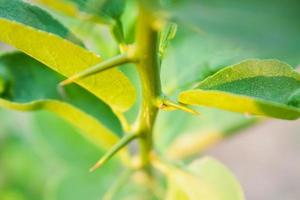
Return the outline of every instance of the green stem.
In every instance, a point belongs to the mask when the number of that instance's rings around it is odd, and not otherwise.
[[[137,30],[137,43],[136,56],[139,60],[138,61],[137,68],[140,76],[142,87],[142,103],[140,112],[137,121],[138,129],[137,131],[140,136],[140,159],[142,167],[150,169],[150,163],[149,158],[152,148],[152,136],[153,128],[158,111],[156,103],[157,98],[159,98],[161,93],[160,72],[159,60],[158,55],[158,35],[157,31],[153,28],[153,24],[154,18],[151,11],[147,10],[140,2],[140,7],[138,19]]]

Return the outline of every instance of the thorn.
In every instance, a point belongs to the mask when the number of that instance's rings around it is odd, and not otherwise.
[[[128,144],[138,136],[137,134],[127,134],[114,146],[107,152],[106,152],[104,156],[100,158],[100,160],[96,162],[97,163],[88,170],[91,172],[92,172],[99,168],[100,167],[104,164],[124,147]]]
[[[81,77],[77,75],[79,74],[76,74],[72,76],[59,83],[59,86],[62,87],[63,87],[72,83]]]
[[[60,86],[65,86],[80,79],[105,71],[126,63],[132,62],[132,58],[126,53],[123,53],[125,54],[118,55],[107,60],[101,62],[91,67],[84,70],[73,75],[67,79],[59,83]]]
[[[89,169],[89,172],[94,172],[94,171],[102,166],[105,160],[104,159],[100,159],[94,166]]]
[[[159,108],[165,110],[173,110],[171,109],[175,110],[175,109],[190,113],[194,115],[200,115],[200,112],[197,111],[191,108],[190,108],[183,104],[171,101],[171,100],[166,99],[162,99],[159,104]]]

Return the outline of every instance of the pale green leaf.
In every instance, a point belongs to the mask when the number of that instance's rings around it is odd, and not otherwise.
[[[166,200],[197,200],[201,199],[210,200],[243,200],[244,198],[243,192],[241,187],[235,178],[227,168],[217,161],[208,157],[206,157],[195,161],[186,167],[169,167],[167,172],[168,174],[168,186],[169,188],[167,192]]]
[[[37,7],[25,3],[20,0],[0,0],[0,40],[17,48],[38,60],[59,73],[67,77],[72,75],[101,62],[100,57],[67,40],[69,38],[75,38],[63,26],[44,11]],[[85,79],[76,81],[80,85],[94,94],[112,107],[114,110],[123,111],[127,110],[134,102],[136,97],[134,88],[126,77],[115,68],[106,72],[89,77]]]
[[[270,117],[285,119],[295,119],[300,117],[300,109],[292,105],[295,105],[290,102],[291,98],[300,87],[300,74],[295,71],[289,66],[286,64],[276,60],[248,60],[235,65],[227,67],[210,77],[201,82],[192,90],[182,92],[179,97],[180,102],[187,104],[208,106],[247,114],[262,115]]]
[[[0,96],[0,105],[7,108],[23,111],[48,110],[53,112],[59,115],[78,127],[83,130],[84,135],[93,142],[97,144],[102,148],[108,148],[115,144],[122,133],[119,121],[115,116],[110,108],[95,96],[77,85],[71,85],[66,87],[65,90],[60,93],[57,89],[57,85],[63,78],[62,76],[48,68],[44,65],[22,53],[15,53],[11,54],[3,55],[0,58],[0,76],[4,78],[6,82],[6,86],[5,89]]]

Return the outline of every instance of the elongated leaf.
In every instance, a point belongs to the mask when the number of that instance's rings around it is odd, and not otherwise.
[[[274,60],[248,60],[233,66],[229,66],[210,77],[199,83],[197,87],[189,91],[182,92],[179,97],[180,102],[188,104],[211,106],[231,111],[258,115],[262,115],[276,118],[287,119],[295,119],[300,117],[300,109],[294,106],[295,104],[295,100],[291,100],[299,90],[300,86],[300,75],[289,66],[287,64]]]
[[[195,161],[188,166],[181,169],[173,167],[169,169],[169,188],[167,194],[166,200],[197,200],[201,199],[210,200],[243,200],[244,196],[241,187],[233,175],[229,172],[227,168],[212,158],[207,157]]]
[[[121,130],[119,122],[108,106],[107,106],[95,96],[77,85],[72,85],[65,88],[64,94],[60,94],[57,89],[57,85],[63,78],[61,75],[47,68],[47,67],[22,53],[14,53],[1,56],[0,59],[0,74],[7,82],[5,90],[1,93],[0,105],[7,108],[24,111],[38,110],[42,109],[51,111],[61,116],[83,130],[90,139],[101,147],[107,148],[113,145],[121,134]]]
[[[67,77],[94,65],[101,61],[100,57],[65,39],[72,38],[70,33],[58,22],[45,12],[38,8],[25,3],[19,0],[0,0],[0,40],[17,48],[38,60],[59,73]],[[108,104],[115,110],[124,111],[131,107],[135,100],[135,92],[133,87],[127,78],[122,73],[115,69],[81,80],[77,81],[77,83],[91,92]]]

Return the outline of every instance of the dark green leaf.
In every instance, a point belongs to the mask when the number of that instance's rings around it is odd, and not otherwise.
[[[248,60],[232,66],[227,67],[210,77],[201,82],[192,90],[181,93],[179,99],[183,103],[197,105],[202,105],[215,107],[227,110],[249,114],[263,115],[283,119],[295,119],[300,117],[300,109],[291,105],[290,105],[298,91],[300,87],[300,74],[295,71],[287,64],[274,60]]]

